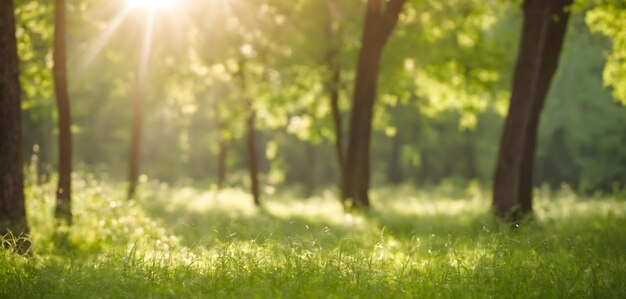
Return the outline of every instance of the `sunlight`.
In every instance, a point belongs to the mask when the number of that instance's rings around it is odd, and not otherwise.
[[[126,8],[119,13],[110,23],[106,28],[106,29],[103,33],[99,35],[94,44],[92,44],[82,61],[80,65],[79,72],[83,71],[92,63],[95,58],[101,51],[104,46],[126,17],[130,11],[130,9]]]
[[[154,14],[149,14],[146,24],[146,31],[145,33],[140,56],[140,61],[138,67],[138,83],[142,85],[145,80],[146,72],[148,65],[149,58],[151,50],[153,33]]]
[[[180,1],[176,0],[129,0],[128,5],[133,8],[142,8],[153,11],[161,11],[171,9]]]

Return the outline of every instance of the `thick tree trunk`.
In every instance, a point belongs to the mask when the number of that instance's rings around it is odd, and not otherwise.
[[[29,233],[25,213],[23,186],[23,178],[21,146],[21,123],[20,90],[18,63],[18,58],[15,31],[15,19],[13,1],[0,1],[0,59],[1,63],[0,68],[0,236],[10,233],[16,236]],[[25,241],[20,249],[24,251],[28,250],[28,245]]]
[[[344,174],[344,182],[342,190],[342,198],[347,206],[353,206],[357,208],[367,208],[370,204],[368,193],[370,176],[369,156],[373,111],[377,89],[377,83],[381,56],[386,43],[397,22],[398,17],[404,4],[405,0],[391,0],[383,10],[383,2],[379,0],[369,0],[367,4],[364,29],[361,48],[358,60],[355,87],[352,102],[352,110],[349,129],[348,144]]]
[[[552,78],[557,68],[569,16],[569,10],[572,0],[526,0],[523,5],[524,15],[524,24],[514,79],[509,112],[504,126],[494,180],[493,199],[494,212],[496,216],[515,222],[532,211],[532,171],[539,119]]]
[[[58,111],[59,131],[59,178],[56,197],[55,217],[60,221],[68,224],[72,224],[71,199],[72,145],[71,124],[70,106],[69,99],[67,78],[66,41],[66,9],[65,0],[55,0],[55,14],[54,49],[53,60],[54,58],[54,77],[56,97]]]
[[[238,75],[240,82],[240,86],[243,99],[248,109],[248,116],[246,119],[246,144],[248,159],[248,163],[251,182],[251,191],[254,203],[257,207],[261,205],[260,190],[258,175],[259,170],[256,146],[256,130],[255,128],[256,112],[251,100],[248,98],[247,91],[247,84],[245,74],[245,64],[243,58],[239,63]]]

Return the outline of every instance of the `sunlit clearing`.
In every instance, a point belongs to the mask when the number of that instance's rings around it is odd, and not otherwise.
[[[129,6],[135,8],[142,8],[154,11],[163,10],[167,10],[172,8],[180,1],[176,0],[129,0]]]

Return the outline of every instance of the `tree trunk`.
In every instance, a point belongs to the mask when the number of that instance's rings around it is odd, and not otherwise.
[[[14,7],[12,1],[0,1],[0,60],[2,64],[0,68],[0,236],[8,233],[18,236],[29,232],[25,215],[21,145],[21,123],[20,90],[18,63],[18,58],[15,31],[15,24]],[[28,248],[28,242],[22,242],[18,250],[25,252]]]
[[[306,174],[305,189],[305,193],[307,197],[311,197],[314,193],[316,188],[316,171],[317,157],[316,146],[309,142],[305,142],[305,153],[306,157],[305,157],[307,165],[307,169],[305,173]]]
[[[225,140],[223,136],[221,136],[219,142],[218,167],[217,172],[218,170],[218,188],[220,189],[224,188],[226,181],[227,164],[228,152],[228,147]]]
[[[140,164],[139,166],[141,146],[143,114],[143,105],[144,97],[142,89],[144,87],[136,86],[133,95],[133,116],[128,165],[128,191],[127,198],[132,199],[135,195],[138,181]]]
[[[401,145],[401,138],[398,132],[396,135],[391,138],[391,146],[390,153],[388,158],[387,171],[387,179],[388,183],[393,184],[399,184],[403,178],[402,171],[400,163]]]
[[[71,196],[72,148],[71,120],[67,78],[66,41],[66,9],[65,0],[55,0],[55,18],[54,41],[54,51],[53,55],[54,63],[54,77],[56,97],[58,111],[59,131],[59,178],[56,196],[56,201],[55,216],[58,220],[67,224],[72,224],[71,201]]]
[[[335,131],[335,149],[338,163],[340,187],[343,185],[343,174],[345,166],[343,131],[343,125],[340,108],[339,107],[339,90],[340,72],[340,68],[337,64],[335,54],[329,54],[333,56],[333,58],[329,58],[329,68],[332,73],[332,77],[329,86],[330,103],[332,114]]]
[[[379,0],[368,0],[365,17],[365,24],[358,61],[355,86],[352,102],[352,111],[350,121],[346,161],[343,178],[342,198],[348,207],[353,206],[357,208],[367,208],[370,204],[368,194],[370,175],[369,157],[373,111],[377,89],[377,83],[381,56],[385,45],[396,24],[405,0],[391,0],[383,10],[383,2]]]
[[[227,141],[224,135],[224,122],[222,119],[219,102],[215,99],[214,103],[216,126],[217,128],[218,146],[217,185],[220,190],[224,187],[226,180],[227,165],[228,151],[228,146]]]
[[[326,30],[326,35],[331,44],[328,49],[326,65],[330,74],[330,78],[328,84],[328,89],[333,121],[335,132],[335,148],[338,164],[339,172],[339,188],[341,189],[344,183],[343,177],[345,165],[344,149],[343,126],[341,111],[339,105],[339,86],[341,78],[341,68],[338,60],[339,50],[339,43],[340,35],[337,28],[334,28],[334,24],[337,20],[337,8],[334,0],[327,0],[326,4],[328,15],[328,20]]]
[[[504,127],[494,179],[493,200],[494,212],[496,216],[510,221],[517,222],[524,216],[532,212],[532,178],[533,164],[539,119],[552,78],[557,68],[569,16],[569,10],[572,0],[526,0],[523,5],[524,15],[524,24],[514,79],[509,111]]]
[[[218,143],[219,149],[218,157],[217,178],[217,184],[219,189],[225,188],[226,180],[227,167],[228,151],[228,146],[226,141],[221,131],[220,130]]]
[[[258,174],[258,161],[256,151],[256,142],[255,125],[256,113],[253,111],[249,111],[250,114],[246,122],[246,139],[248,159],[249,165],[249,169],[251,181],[251,191],[253,196],[254,204],[258,206],[261,204],[260,197]],[[253,109],[252,107],[249,108]]]
[[[477,178],[478,174],[476,162],[476,153],[474,141],[475,139],[475,134],[471,129],[466,129],[463,133],[465,141],[465,151],[464,155],[467,160],[466,167],[466,171],[465,175],[466,179],[471,180]]]
[[[142,49],[140,59],[137,66],[135,84],[133,92],[133,114],[128,165],[128,188],[127,199],[132,199],[135,195],[138,181],[140,165],[142,130],[143,116],[143,109],[145,93],[145,86],[147,66],[150,54],[154,14],[149,14],[146,21],[146,30],[142,44]]]
[[[254,203],[257,207],[261,205],[260,190],[258,176],[258,163],[256,147],[256,132],[255,128],[256,112],[251,100],[248,98],[247,91],[247,84],[245,74],[245,64],[243,58],[239,63],[238,75],[240,82],[240,86],[243,99],[248,109],[248,116],[246,119],[246,144],[248,159],[248,163],[251,182],[251,191]]]

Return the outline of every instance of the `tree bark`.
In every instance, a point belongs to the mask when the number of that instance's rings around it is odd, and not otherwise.
[[[404,4],[405,0],[391,0],[384,9],[381,0],[368,0],[365,16],[365,23],[358,60],[355,87],[352,102],[352,111],[350,121],[346,162],[343,176],[344,180],[342,191],[342,198],[348,207],[352,206],[356,208],[367,208],[370,204],[368,193],[370,176],[369,158],[373,109],[375,102],[380,61],[384,47],[397,22],[400,13]]]
[[[251,191],[254,203],[257,207],[261,205],[260,190],[258,176],[259,169],[257,156],[256,143],[256,130],[255,128],[256,112],[252,102],[248,97],[247,93],[247,85],[245,73],[245,64],[243,58],[239,63],[238,77],[239,77],[241,91],[243,99],[248,109],[248,115],[246,119],[246,146],[248,158],[248,163],[251,182]]]
[[[505,122],[495,174],[493,192],[493,205],[495,215],[508,221],[517,222],[526,215],[532,212],[532,178],[534,154],[536,145],[537,132],[540,116],[551,81],[557,68],[569,17],[569,10],[572,0],[526,0],[523,5],[524,21],[519,53],[513,83],[513,87],[508,116]]]
[[[1,63],[0,68],[0,235],[11,234],[15,236],[27,235],[29,231],[25,213],[23,185],[23,178],[21,144],[21,118],[20,95],[21,90],[19,80],[18,58],[15,31],[15,24],[14,7],[12,1],[0,1],[0,59]],[[25,252],[28,248],[28,242],[21,242],[19,250]]]
[[[54,63],[54,75],[55,89],[58,113],[59,137],[59,178],[56,195],[56,201],[55,216],[58,220],[67,224],[72,224],[71,200],[72,182],[71,178],[72,166],[72,149],[71,118],[67,78],[66,39],[66,9],[65,0],[55,0],[55,18],[54,41],[54,51],[53,55]]]

